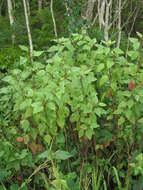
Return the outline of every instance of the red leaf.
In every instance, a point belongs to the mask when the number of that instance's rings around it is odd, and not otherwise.
[[[133,90],[136,86],[135,82],[131,81],[128,85],[128,89],[131,90]]]
[[[16,139],[18,143],[22,143],[23,141],[23,137],[17,137],[17,139]]]

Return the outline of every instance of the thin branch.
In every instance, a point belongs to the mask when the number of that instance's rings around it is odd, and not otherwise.
[[[92,27],[94,25],[98,17],[98,13],[97,13],[92,23]]]
[[[114,23],[115,23],[118,18],[119,12],[118,8],[116,12],[115,13],[114,20],[113,20],[111,24],[110,22],[109,29],[110,29]],[[121,7],[121,12],[122,10],[123,9],[125,5],[128,0],[125,0],[122,6]]]

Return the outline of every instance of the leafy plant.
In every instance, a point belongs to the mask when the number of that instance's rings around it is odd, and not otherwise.
[[[9,69],[6,75],[2,76],[0,92],[0,134],[1,138],[0,149],[0,179],[6,187],[10,187],[13,180],[23,188],[28,188],[32,187],[50,189],[68,189],[72,190],[91,189],[125,189],[130,188],[134,180],[134,172],[131,172],[131,167],[137,170],[136,174],[141,175],[142,168],[141,168],[139,159],[135,160],[135,165],[131,164],[137,154],[141,155],[143,149],[141,141],[143,132],[142,127],[143,121],[142,117],[143,113],[143,98],[142,79],[143,75],[142,60],[139,40],[132,38],[130,40],[132,45],[127,53],[118,48],[114,48],[114,42],[102,43],[98,44],[96,38],[92,39],[86,34],[86,30],[79,34],[74,34],[69,38],[61,38],[54,41],[54,45],[49,48],[45,51],[34,51],[34,61],[31,65],[27,57],[21,56],[18,65],[13,69]]]

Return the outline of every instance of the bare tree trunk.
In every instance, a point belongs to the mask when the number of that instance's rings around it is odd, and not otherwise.
[[[23,0],[24,9],[26,24],[28,37],[30,50],[30,59],[32,63],[33,61],[33,47],[31,34],[29,22],[28,14],[26,0]]]
[[[120,47],[121,37],[121,0],[119,0],[118,3],[119,4],[118,7],[118,36],[117,47],[119,48]]]
[[[9,17],[11,29],[13,26],[14,22],[14,18],[12,12],[13,11],[12,4],[11,0],[7,0],[8,10]],[[15,42],[15,36],[13,32],[12,33],[12,44],[16,43]]]
[[[27,8],[28,15],[30,16],[31,12],[30,14],[30,9],[29,0],[26,0]]]
[[[55,20],[53,8],[53,0],[51,0],[51,2],[50,6],[52,18],[54,27],[54,31],[56,38],[58,36],[57,33],[56,21]]]
[[[104,20],[105,10],[105,0],[98,0],[98,10],[99,22],[99,26],[101,30],[102,26],[106,25],[105,24]]]
[[[109,27],[110,29],[109,23],[110,11],[110,7],[112,0],[110,0],[109,4],[107,0],[106,1],[106,9],[105,20],[104,33],[104,38],[106,42],[109,40]]]
[[[87,8],[86,13],[86,17],[87,21],[91,22],[93,17],[93,11],[96,0],[88,0]]]
[[[42,0],[38,0],[38,10],[40,11],[42,8]]]

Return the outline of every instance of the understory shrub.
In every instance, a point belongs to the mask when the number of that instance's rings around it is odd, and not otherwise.
[[[13,181],[15,181],[15,189],[19,187],[31,189],[35,187],[50,189],[68,189],[72,190],[91,189],[95,190],[100,189],[138,189],[143,189],[143,166],[142,162],[143,158],[143,146],[142,142],[143,128],[143,76],[142,59],[141,55],[142,51],[139,40],[130,37],[131,45],[127,53],[118,48],[114,48],[114,42],[97,44],[96,39],[92,39],[84,32],[81,34],[73,34],[71,38],[61,38],[54,41],[55,45],[43,52],[35,52],[35,61],[31,64],[26,57],[21,57],[18,66],[3,77],[0,90],[0,134],[1,138],[0,149],[0,181],[2,185],[9,188]],[[43,53],[47,58],[45,62],[37,60],[37,56],[42,56]]]

